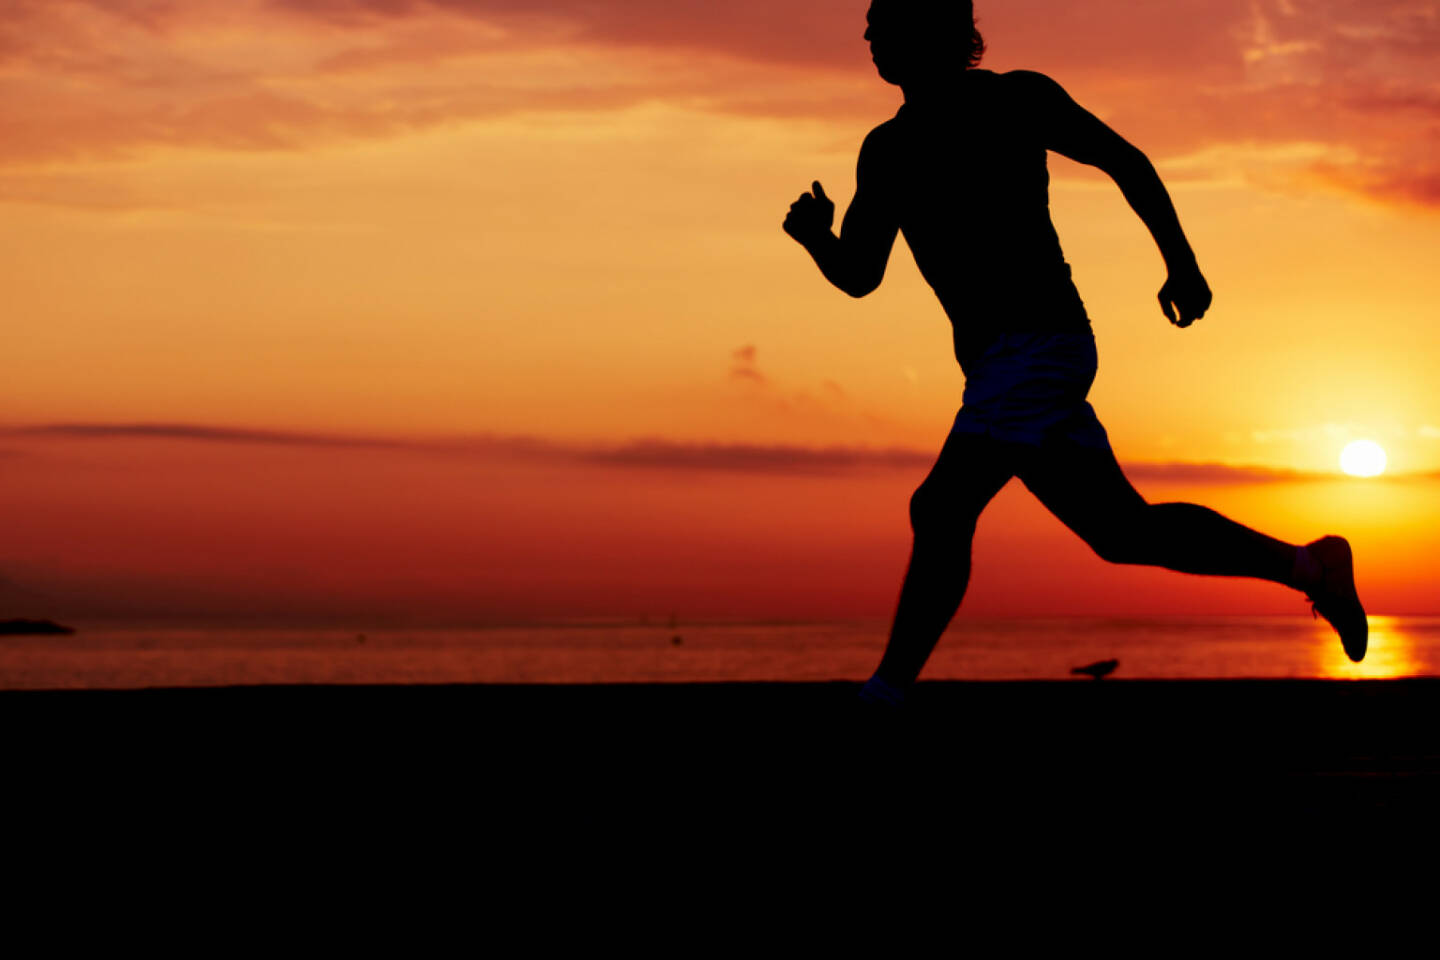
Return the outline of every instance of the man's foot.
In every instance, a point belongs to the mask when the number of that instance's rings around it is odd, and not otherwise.
[[[1348,541],[1339,536],[1325,536],[1303,547],[1320,568],[1311,582],[1301,585],[1312,605],[1312,613],[1325,618],[1338,633],[1347,656],[1354,662],[1360,662],[1366,654],[1368,639],[1368,621],[1355,589],[1352,553]]]
[[[875,712],[889,713],[900,710],[906,702],[907,690],[890,684],[876,674],[863,685],[859,692],[858,701]]]

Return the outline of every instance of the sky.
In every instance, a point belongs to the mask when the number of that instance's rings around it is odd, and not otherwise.
[[[963,391],[946,318],[900,242],[880,290],[856,301],[830,287],[779,225],[790,202],[816,178],[844,210],[860,141],[902,101],[869,64],[862,0],[631,0],[607,4],[569,0],[0,0],[0,347],[0,613],[86,620],[426,621],[464,623],[579,617],[883,617],[892,610],[909,547],[907,501],[942,443]],[[1436,613],[1440,549],[1440,272],[1440,3],[1405,0],[979,1],[988,70],[1039,69],[1149,155],[1166,182],[1216,299],[1207,317],[1185,331],[1169,325],[1155,303],[1164,267],[1146,231],[1106,176],[1051,154],[1052,214],[1096,332],[1101,368],[1090,397],[1135,485],[1150,501],[1192,500],[1294,543],[1338,532],[1353,540],[1362,595],[1373,613]],[[966,614],[1305,613],[1302,598],[1274,585],[1105,565],[1013,481],[982,518]],[[1355,438],[1382,444],[1390,470],[1369,481],[1339,475],[1339,450]]]

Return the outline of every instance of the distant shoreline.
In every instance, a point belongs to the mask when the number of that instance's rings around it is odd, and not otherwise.
[[[0,620],[0,636],[41,635],[70,635],[76,633],[76,629],[50,620],[14,619]]]

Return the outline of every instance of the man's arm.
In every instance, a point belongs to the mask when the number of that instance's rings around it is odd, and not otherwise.
[[[784,230],[809,252],[824,276],[835,286],[853,297],[862,297],[879,287],[898,231],[898,218],[885,190],[878,131],[872,131],[862,146],[857,167],[857,191],[844,217],[839,237],[832,232],[834,206],[818,181],[812,183],[813,193],[805,193],[792,205],[783,225]]]
[[[1171,198],[1147,156],[1078,104],[1056,82],[1040,73],[1017,71],[1009,74],[1025,86],[1026,102],[1041,120],[1045,147],[1081,163],[1094,166],[1109,174],[1153,236],[1170,274],[1159,295],[1162,310],[1172,323],[1184,327],[1203,316],[1213,299],[1182,229]]]

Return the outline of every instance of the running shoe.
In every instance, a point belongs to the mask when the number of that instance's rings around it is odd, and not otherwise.
[[[1329,622],[1339,635],[1346,654],[1353,662],[1360,662],[1365,657],[1368,641],[1368,623],[1365,612],[1359,600],[1354,581],[1352,550],[1347,540],[1337,536],[1325,536],[1305,546],[1311,556],[1319,563],[1322,572],[1318,582],[1305,592],[1312,606],[1312,616],[1322,616]]]

